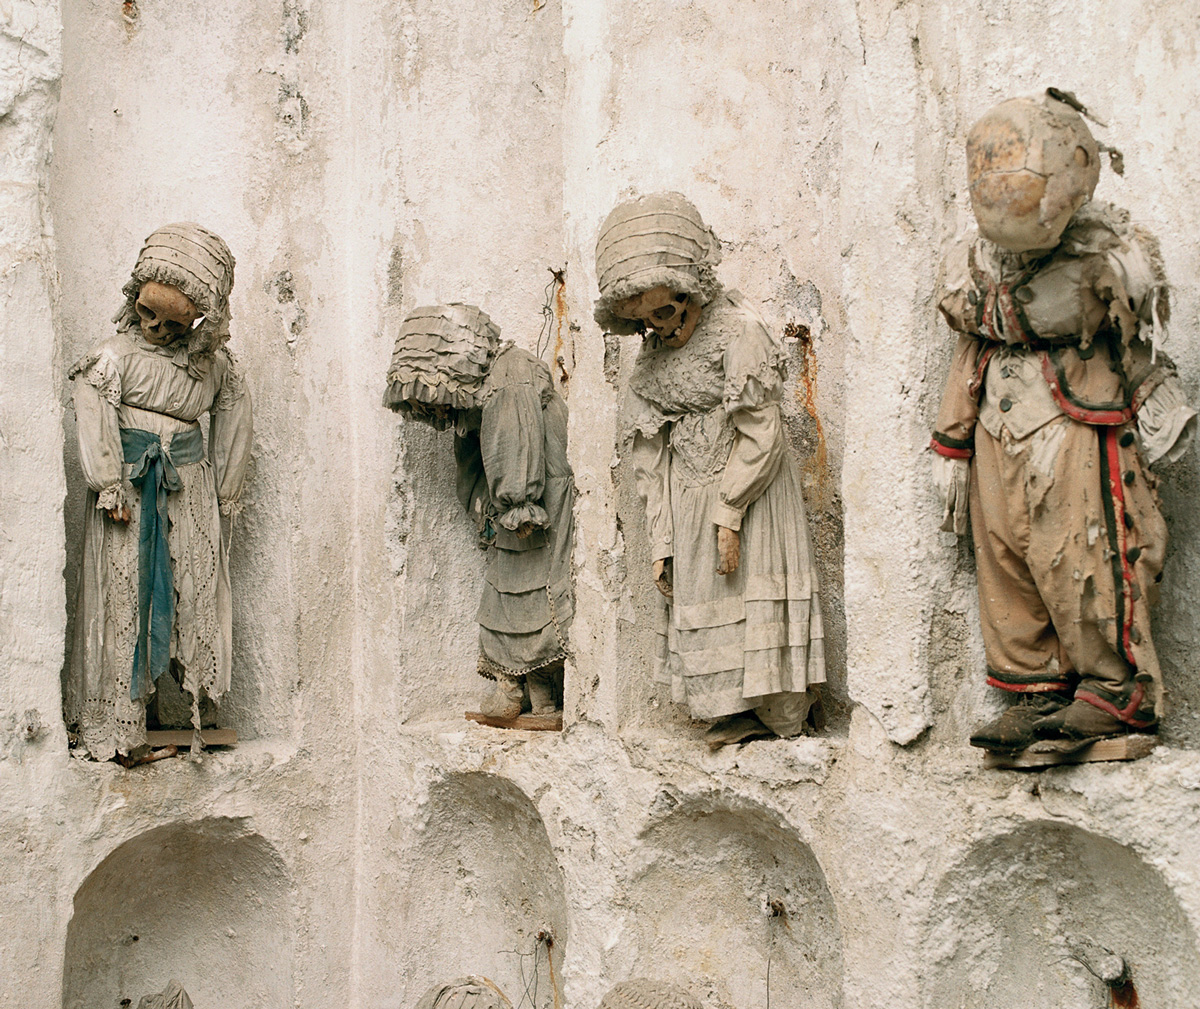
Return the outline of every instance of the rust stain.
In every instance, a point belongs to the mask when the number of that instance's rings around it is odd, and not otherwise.
[[[806,456],[802,463],[804,471],[813,481],[824,498],[827,490],[827,447],[822,425],[816,406],[817,359],[810,329],[805,325],[798,323],[788,323],[784,330],[784,339],[796,339],[801,352],[800,385],[797,389],[797,397],[814,424],[817,438],[816,451]]]
[[[555,337],[554,362],[558,369],[558,378],[564,398],[568,396],[570,377],[565,362],[565,344],[563,332],[568,320],[568,310],[565,295],[565,267],[561,270],[551,270],[555,287],[553,299],[553,308],[555,323]]]
[[[1132,979],[1127,979],[1110,985],[1111,1006],[1117,1009],[1140,1009],[1140,1002]]]

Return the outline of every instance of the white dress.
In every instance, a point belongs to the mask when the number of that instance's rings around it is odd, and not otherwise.
[[[662,600],[656,679],[671,684],[673,700],[687,704],[693,718],[712,719],[774,703],[780,694],[797,693],[825,680],[823,634],[817,582],[797,465],[787,446],[780,403],[786,374],[780,345],[757,314],[736,292],[721,292],[709,303],[691,339],[680,349],[667,348],[653,336],[645,342],[631,377],[625,425],[633,440],[633,460],[639,493],[644,503],[653,559],[673,558],[673,601]],[[740,531],[741,562],[732,576],[717,575],[717,525]]]
[[[184,342],[160,348],[145,341],[137,328],[129,328],[100,344],[71,369],[82,470],[89,487],[73,646],[64,691],[65,721],[94,759],[110,759],[116,751],[124,753],[145,742],[145,703],[131,697],[130,687],[138,628],[139,541],[141,493],[127,481],[132,467],[123,460],[121,429],[139,429],[159,436],[169,455],[172,437],[199,429],[199,417],[211,411],[207,458],[176,466],[182,486],[167,497],[169,551],[175,591],[175,617],[170,636],[170,656],[184,670],[183,687],[193,694],[193,717],[196,721],[201,690],[215,701],[229,688],[231,668],[231,610],[227,548],[220,515],[236,512],[250,454],[252,423],[251,399],[232,356],[223,348],[191,367]],[[128,524],[111,520],[106,510],[124,504],[132,514]]]

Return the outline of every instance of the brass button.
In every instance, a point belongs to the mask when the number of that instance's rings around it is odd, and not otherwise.
[[[1010,410],[1013,404],[1009,398],[1005,397],[1000,400],[999,407],[1001,411],[1006,412]]]
[[[1126,555],[1127,559],[1131,564],[1135,563],[1140,558],[1143,548],[1135,546],[1128,551]]]
[[[1129,448],[1134,443],[1135,437],[1132,431],[1127,431],[1122,434],[1119,440],[1119,444],[1123,447]]]
[[[1027,304],[1034,300],[1035,294],[1028,286],[1023,286],[1016,289],[1014,293],[1015,298],[1024,304]]]
[[[1128,471],[1123,475],[1124,482],[1127,486],[1131,486],[1134,482],[1136,478],[1136,474],[1132,471]]]

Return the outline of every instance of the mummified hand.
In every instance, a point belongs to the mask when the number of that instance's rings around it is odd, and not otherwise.
[[[672,559],[670,557],[653,561],[652,574],[655,587],[668,599],[673,599],[673,592]]]
[[[730,575],[736,571],[740,563],[740,539],[739,532],[723,526],[717,526],[718,561],[717,573],[721,575]]]
[[[535,530],[535,526],[529,522],[525,522],[520,524],[514,532],[518,539],[527,539]]]
[[[122,506],[118,508],[107,509],[107,513],[112,520],[118,522],[127,523],[131,521],[131,510],[126,506]]]

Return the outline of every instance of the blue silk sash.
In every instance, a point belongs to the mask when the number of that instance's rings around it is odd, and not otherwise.
[[[138,636],[134,655],[130,689],[131,700],[144,700],[150,693],[151,683],[168,669],[170,658],[170,635],[174,620],[175,596],[168,540],[169,525],[167,495],[183,488],[176,466],[202,461],[204,457],[203,437],[198,426],[173,435],[167,451],[158,435],[139,429],[121,429],[124,460],[133,467],[128,480],[141,491],[138,581]]]

